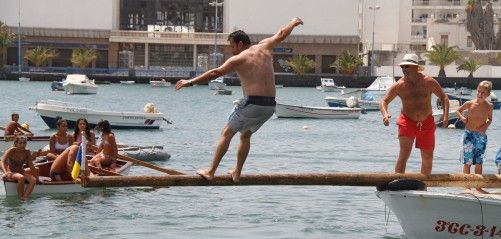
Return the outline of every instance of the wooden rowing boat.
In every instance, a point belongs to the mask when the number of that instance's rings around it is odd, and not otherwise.
[[[50,136],[33,136],[31,137],[27,137],[28,141],[27,148],[33,151],[44,148],[49,142],[49,140]],[[0,137],[0,153],[3,153],[7,149],[13,145],[13,140],[5,140],[5,138],[4,137]]]
[[[50,178],[49,173],[52,162],[50,161],[43,161],[41,162],[36,162],[35,166],[39,168],[40,176],[39,178],[41,182],[38,182],[35,186],[32,195],[41,194],[53,194],[76,193],[80,193],[84,192],[89,191],[90,188],[86,188],[82,187],[78,181],[74,181],[69,174],[63,175],[63,181],[52,181]],[[113,168],[106,168],[103,170],[91,170],[94,174],[98,175],[95,177],[103,177],[106,175],[122,175],[127,174],[129,170],[133,163],[121,160],[117,160],[117,166]],[[4,183],[6,196],[17,196],[17,183],[3,179]]]

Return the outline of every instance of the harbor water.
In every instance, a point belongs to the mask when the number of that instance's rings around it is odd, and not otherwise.
[[[285,238],[404,238],[404,234],[394,214],[390,213],[381,200],[376,197],[374,187],[295,186],[227,186],[229,187],[109,188],[95,193],[68,195],[49,195],[35,196],[25,202],[5,195],[4,188],[0,189],[0,238]],[[0,81],[0,124],[5,125],[14,111],[20,114],[20,123],[27,122],[35,135],[49,135],[53,133],[36,113],[27,109],[38,101],[48,99],[77,103],[90,108],[119,111],[143,111],[144,104],[151,102],[172,121],[172,125],[163,124],[160,130],[114,130],[118,142],[139,145],[164,145],[171,157],[168,161],[154,163],[195,175],[196,170],[209,165],[221,131],[233,106],[233,101],[242,96],[240,87],[230,87],[234,95],[215,95],[205,85],[174,91],[173,87],[157,88],[142,84],[126,85],[116,84],[100,85],[97,95],[67,95],[62,92],[52,92],[49,82]],[[354,120],[279,119],[274,116],[253,136],[251,150],[243,169],[243,174],[270,173],[393,172],[398,146],[396,119],[399,115],[400,103],[398,98],[390,105],[391,125],[385,128],[379,112],[369,112]],[[463,130],[437,129],[433,173],[462,173],[462,165],[459,161],[460,140]],[[337,94],[321,92],[313,88],[277,88],[278,103],[318,106],[327,106],[324,97]],[[494,156],[501,145],[501,110],[495,110],[492,123],[488,130],[488,143],[484,168],[484,174],[495,174]],[[234,139],[216,174],[226,174],[236,163],[237,135]],[[407,172],[419,172],[421,163],[419,151],[414,149],[407,165]],[[133,166],[130,175],[160,175],[160,173],[143,167]],[[462,189],[448,189],[439,190],[457,192]],[[494,91],[500,97],[501,91]]]

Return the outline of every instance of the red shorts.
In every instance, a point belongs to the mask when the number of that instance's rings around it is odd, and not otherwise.
[[[404,136],[412,139],[416,139],[415,147],[424,150],[433,150],[435,145],[435,131],[436,127],[432,114],[423,121],[419,122],[414,121],[402,113],[400,117],[396,123],[399,127],[398,132],[399,137]]]

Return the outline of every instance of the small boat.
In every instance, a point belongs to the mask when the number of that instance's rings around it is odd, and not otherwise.
[[[226,89],[219,89],[215,91],[214,94],[217,95],[232,95],[232,90]]]
[[[63,83],[64,91],[65,89],[66,94],[97,94],[98,88],[99,87],[95,84],[94,80],[90,80],[86,75],[80,74],[69,74],[66,78]]]
[[[169,120],[165,119],[163,113],[157,112],[152,103],[145,104],[144,112],[129,112],[96,110],[80,106],[76,104],[50,100],[36,102],[35,106],[28,108],[37,112],[45,123],[51,128],[56,128],[56,118],[61,117],[67,120],[69,127],[71,128],[75,127],[76,122],[79,118],[84,117],[87,119],[90,127],[94,127],[102,119],[108,120],[112,128],[117,129],[159,129],[163,121],[170,122]]]
[[[150,80],[152,81],[149,82],[152,87],[168,87],[172,84],[171,83],[163,79],[159,81]]]
[[[431,238],[435,239],[448,238],[492,238],[501,236],[501,194],[477,194],[455,193],[442,193],[417,190],[403,190],[401,191],[377,191],[376,194],[393,212],[396,216],[407,238],[411,239],[418,238]]]
[[[164,146],[160,145],[148,146],[121,145],[119,143],[118,147],[118,151],[120,155],[121,154],[137,159],[144,161],[163,161],[167,160],[172,156],[165,151]]]
[[[365,90],[375,92],[386,92],[395,82],[395,81],[394,77],[388,76],[380,76],[382,77],[377,77],[374,81],[369,87],[365,88]]]
[[[127,81],[120,81],[120,84],[127,84],[125,85],[135,84],[135,81],[131,80]]]
[[[52,166],[52,161],[38,161],[34,163],[39,170],[40,178],[39,176],[41,182],[38,182],[35,186],[32,195],[43,194],[53,194],[76,193],[82,193],[88,191],[97,190],[101,190],[98,188],[86,188],[81,186],[78,182],[73,180],[69,174],[63,174],[63,181],[52,181],[49,175],[51,164]],[[133,163],[117,159],[116,167],[112,168],[103,168],[106,170],[123,175],[127,174],[129,170]],[[17,196],[17,182],[2,180],[4,181],[5,191],[6,196]],[[96,173],[95,173],[97,177],[106,177]],[[90,160],[89,156],[87,160]]]
[[[352,108],[354,107],[361,108],[365,111],[379,111],[379,101],[376,101],[372,95],[364,89],[360,89],[352,92],[346,93],[342,92],[343,95],[352,95],[349,97],[340,97],[328,96],[324,98],[324,99],[330,107],[348,107]]]
[[[460,107],[459,102],[458,100],[449,100],[449,104],[448,123],[448,128],[453,129],[464,129],[465,127],[464,123],[460,120],[456,114],[456,110]],[[437,127],[441,127],[442,126],[441,117],[443,116],[443,112],[442,107],[437,100],[437,105],[438,109],[434,109],[432,114],[434,118],[434,121]],[[463,112],[467,115],[467,111]]]
[[[321,78],[321,85],[316,87],[318,89],[324,92],[340,92],[341,90],[347,88],[344,86],[340,86],[336,85],[333,79],[329,78]]]
[[[214,80],[211,80],[208,84],[210,90],[222,90],[226,89],[226,85],[227,86],[224,82],[224,79],[221,77],[218,78]]]
[[[27,148],[33,151],[44,148],[49,142],[49,140],[50,136],[33,136],[31,137],[27,137],[28,141]],[[8,140],[6,141],[4,137],[0,137],[0,153],[6,152],[4,151],[13,145],[13,140]]]
[[[276,106],[275,113],[278,118],[304,118],[327,119],[358,119],[362,111],[362,108],[353,108],[331,107],[319,107],[303,106],[280,104],[277,103]]]
[[[51,87],[52,91],[64,91],[63,81],[54,81],[51,83]]]
[[[24,82],[29,82],[30,80],[30,78],[26,77],[19,77],[19,81]]]

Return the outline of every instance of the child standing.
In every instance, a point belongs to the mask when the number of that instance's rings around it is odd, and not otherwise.
[[[461,160],[464,165],[462,173],[469,174],[471,165],[475,165],[475,174],[482,174],[482,165],[485,155],[487,140],[486,130],[492,121],[492,117],[493,105],[488,101],[486,99],[490,94],[492,87],[492,83],[489,81],[481,81],[477,87],[476,98],[466,102],[459,108],[457,109],[456,113],[459,118],[465,125],[465,131],[462,137],[462,143]],[[475,188],[480,193],[489,193],[480,188]],[[462,114],[466,109],[468,112],[466,117]]]

